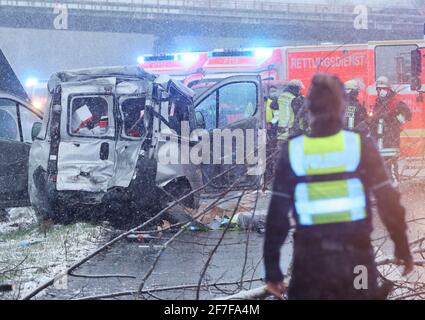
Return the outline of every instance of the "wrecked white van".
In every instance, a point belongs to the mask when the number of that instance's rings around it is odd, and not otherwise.
[[[157,77],[138,67],[110,67],[60,72],[53,75],[48,84],[50,98],[43,122],[35,125],[36,132],[30,154],[29,183],[30,200],[39,218],[65,223],[79,216],[90,216],[97,212],[106,213],[110,219],[125,219],[138,218],[161,207],[170,200],[169,196],[177,197],[200,186],[202,182],[201,171],[189,165],[161,165],[157,160],[159,149],[164,140],[159,132],[164,131],[164,126],[170,123],[170,107],[177,108],[173,115],[181,117],[174,122],[188,121],[193,127],[193,92],[182,85],[167,78]],[[184,203],[191,207],[196,207],[199,201],[198,196],[194,195]]]

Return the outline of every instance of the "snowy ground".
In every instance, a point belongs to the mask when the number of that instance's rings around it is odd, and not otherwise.
[[[85,256],[103,241],[106,231],[104,227],[80,223],[67,226],[51,226],[47,231],[41,230],[31,209],[26,208],[9,209],[9,221],[5,223],[0,223],[0,284],[11,284],[15,287],[12,293],[0,293],[0,299],[19,299],[42,283],[53,277],[77,260]]]

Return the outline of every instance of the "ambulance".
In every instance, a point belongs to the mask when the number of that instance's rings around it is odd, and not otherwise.
[[[171,77],[175,80],[183,80],[190,75],[199,72],[207,61],[207,52],[183,52],[181,53],[177,53],[157,55],[146,55],[138,57],[138,61],[139,67],[143,68],[147,72],[158,75],[165,74]]]
[[[401,157],[410,160],[407,168],[416,162],[415,168],[422,168],[424,163],[425,145],[425,118],[423,94],[424,90],[424,40],[408,40],[404,41],[392,41],[370,42],[363,44],[329,44],[310,46],[305,46],[274,48],[261,51],[263,59],[259,64],[255,63],[261,55],[244,51],[228,53],[208,53],[209,58],[203,68],[204,74],[203,81],[227,75],[256,73],[260,75],[263,80],[288,81],[292,79],[300,79],[307,90],[312,76],[316,73],[320,72],[338,75],[343,82],[354,79],[360,83],[361,91],[358,99],[365,104],[366,109],[370,112],[377,98],[375,84],[378,77],[385,76],[389,78],[393,90],[398,93],[400,99],[408,105],[412,112],[412,120],[406,123],[401,134]],[[192,88],[193,83],[186,82]]]
[[[401,157],[406,160],[405,169],[419,170],[425,166],[425,138],[424,85],[425,81],[424,62],[425,44],[424,40],[405,40],[401,41],[376,41],[360,44],[329,44],[287,47],[243,49],[232,50],[222,49],[197,54],[202,58],[192,60],[195,67],[186,68],[183,72],[177,70],[181,64],[174,62],[158,62],[141,65],[152,68],[152,66],[161,67],[154,70],[166,73],[171,72],[181,77],[186,75],[182,81],[199,95],[220,80],[230,76],[239,75],[259,75],[263,83],[263,91],[273,84],[284,88],[284,84],[293,79],[300,79],[305,86],[304,93],[308,90],[310,80],[315,73],[321,72],[337,75],[343,82],[354,79],[359,82],[361,89],[359,100],[364,103],[366,108],[370,113],[377,97],[375,84],[378,77],[386,76],[392,84],[392,89],[398,93],[400,99],[408,105],[412,112],[412,120],[405,124],[401,133]],[[173,61],[180,60],[173,55]],[[159,58],[152,57],[147,59],[155,60]],[[170,68],[174,64],[175,69]]]
[[[359,82],[362,88],[359,98],[370,114],[377,97],[377,92],[375,87],[376,81],[380,76],[385,76],[391,81],[393,91],[397,92],[399,99],[405,102],[412,112],[412,120],[405,124],[401,133],[401,157],[408,160],[409,164],[405,168],[423,168],[423,159],[425,152],[425,118],[423,94],[424,90],[424,40],[407,40],[405,41],[391,41],[369,42],[365,44],[310,46],[286,48],[284,62],[285,74],[287,79],[300,79],[307,88],[313,75],[318,72],[336,74],[343,82],[354,79]]]
[[[283,48],[254,48],[252,49],[218,49],[207,53],[207,58],[201,70],[198,70],[198,73],[190,75],[184,80],[184,84],[191,88],[197,93],[201,93],[213,84],[224,78],[241,74],[250,75],[259,75],[262,80],[266,82],[272,81],[277,82],[286,78],[284,66]]]

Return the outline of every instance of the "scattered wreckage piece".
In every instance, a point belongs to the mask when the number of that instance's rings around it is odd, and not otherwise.
[[[235,195],[239,195],[239,192],[232,192],[227,195],[215,206],[204,215],[201,216],[197,221],[210,230],[217,230],[224,227],[230,223],[232,229],[260,231],[264,230],[267,211],[265,210],[255,210],[254,208],[256,193],[261,191],[254,191],[243,195],[236,213],[233,219],[230,221],[229,217],[231,216],[236,204],[237,200]],[[198,208],[198,212],[201,212],[210,205],[212,199],[204,199],[201,197],[200,207]],[[202,229],[200,225],[197,229]]]

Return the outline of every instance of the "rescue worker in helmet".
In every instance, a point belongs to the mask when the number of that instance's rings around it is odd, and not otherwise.
[[[269,88],[266,100],[265,101],[266,116],[267,134],[267,149],[266,147],[267,154],[267,158],[270,159],[272,154],[276,152],[277,148],[278,120],[279,122],[279,103],[278,105],[279,92],[277,87],[272,84]],[[271,182],[274,170],[274,162],[275,161],[271,160],[267,162],[265,180],[265,185]]]
[[[392,88],[390,81],[387,77],[382,76],[377,79],[376,88],[378,97],[373,107],[370,121],[370,131],[376,142],[394,182],[398,185],[399,179],[398,161],[400,150],[400,136],[402,125],[411,120],[412,116],[410,109],[404,102],[400,100],[397,94]]]
[[[272,196],[267,216],[264,248],[265,274],[268,291],[281,299],[286,289],[283,283],[284,277],[279,265],[281,248],[291,227],[289,215],[292,213],[295,223],[293,264],[288,294],[288,299],[371,299],[384,298],[389,291],[378,284],[374,250],[371,243],[370,235],[373,229],[370,197],[373,192],[377,203],[379,214],[395,246],[394,255],[398,262],[404,265],[404,275],[413,270],[413,264],[406,233],[405,211],[400,202],[400,196],[388,177],[379,153],[371,139],[358,133],[343,129],[343,120],[346,103],[343,84],[337,77],[324,74],[318,74],[313,77],[306,102],[310,118],[311,131],[309,135],[302,135],[291,138],[282,147],[276,170]],[[361,288],[355,280],[358,275],[357,266],[364,266],[366,271]]]
[[[266,120],[267,128],[268,130],[277,129],[278,125],[279,117],[279,106],[278,102],[279,94],[278,88],[274,85],[270,85],[265,103],[266,115]]]
[[[286,141],[290,135],[294,135],[299,128],[298,121],[296,123],[295,120],[296,116],[302,107],[304,102],[304,98],[301,93],[301,89],[304,87],[302,81],[294,79],[288,82],[287,87],[278,99],[279,110],[278,117],[278,138],[279,142]]]
[[[310,130],[309,126],[309,122],[308,115],[309,117],[308,111],[304,102],[304,96],[302,96],[302,102],[300,101],[298,110],[295,116],[293,129],[292,130],[292,136],[302,134],[307,134]]]
[[[347,81],[344,84],[347,97],[347,105],[345,113],[344,122],[345,128],[352,130],[357,130],[364,134],[368,134],[368,128],[367,121],[368,117],[366,109],[362,103],[360,103],[358,98],[360,90],[360,86],[358,81],[354,79]]]

